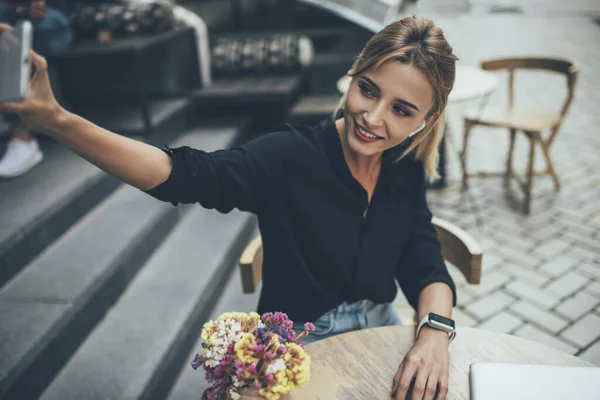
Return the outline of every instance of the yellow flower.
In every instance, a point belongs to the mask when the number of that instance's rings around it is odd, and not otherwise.
[[[259,321],[260,321],[260,316],[257,312],[252,312],[246,316],[244,321],[246,322],[242,323],[242,328],[244,332],[253,332],[257,329]]]
[[[209,338],[212,333],[213,333],[215,323],[211,320],[210,320],[203,325],[203,329],[201,334],[201,338],[203,342],[208,344]]]
[[[254,335],[251,333],[244,333],[241,339],[235,344],[234,349],[236,353],[237,358],[245,364],[251,364],[254,360],[254,351],[253,351],[257,344]]]
[[[298,345],[294,343],[286,343],[287,352],[284,356],[284,360],[289,373],[288,376],[291,375],[289,379],[298,387],[304,386],[310,379],[310,356]]]

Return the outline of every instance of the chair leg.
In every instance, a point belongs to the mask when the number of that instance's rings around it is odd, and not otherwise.
[[[462,189],[465,190],[468,186],[467,158],[468,141],[470,134],[471,129],[473,125],[472,121],[466,119],[464,120],[463,143],[463,148],[461,153],[460,162],[462,170]]]
[[[549,149],[550,143],[542,139],[541,135],[538,137],[541,148],[546,161],[547,167],[547,171],[552,177],[554,183],[555,191],[560,191],[560,183],[557,175],[554,169],[550,156]]]
[[[516,136],[516,129],[510,129],[510,139],[508,152],[507,156],[505,176],[505,184],[508,184],[509,180],[512,175],[513,171],[512,163],[513,159],[514,148]]]
[[[526,132],[530,140],[530,148],[528,164],[526,179],[525,196],[523,206],[523,210],[525,214],[530,214],[530,208],[532,191],[534,170],[534,163],[535,147],[537,139],[540,135],[536,132]]]

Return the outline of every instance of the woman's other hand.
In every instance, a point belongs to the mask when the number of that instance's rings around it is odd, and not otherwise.
[[[393,380],[391,398],[397,400],[432,400],[437,392],[437,400],[445,399],[448,391],[449,369],[449,354],[448,350],[449,338],[448,333],[427,327],[424,327],[420,332],[418,338],[401,363]],[[409,389],[414,379],[414,386],[408,398]]]

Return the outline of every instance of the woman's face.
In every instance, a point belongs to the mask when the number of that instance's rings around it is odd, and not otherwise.
[[[419,128],[425,122],[427,113],[432,105],[433,93],[431,86],[421,72],[415,67],[395,61],[391,61],[374,70],[368,71],[354,78],[348,92],[346,107],[345,132],[347,142],[352,150],[362,155],[375,155],[398,145],[406,139],[410,133]]]

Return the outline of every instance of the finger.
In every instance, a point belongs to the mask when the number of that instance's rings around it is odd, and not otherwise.
[[[8,50],[10,47],[10,45],[18,44],[18,40],[10,33],[9,33],[13,28],[9,25],[0,23],[0,43],[2,46],[2,50]]]
[[[429,370],[421,366],[417,372],[414,386],[412,392],[411,400],[423,400],[427,383],[427,379],[429,375]]]
[[[393,379],[393,383],[392,387],[391,396],[394,397],[394,396],[397,391],[400,380],[400,378],[404,369],[404,363],[401,363]]]
[[[417,363],[409,361],[405,363],[399,382],[397,389],[396,394],[395,400],[404,400],[407,398],[407,394],[409,390],[412,380],[415,375],[417,371]]]
[[[433,369],[429,374],[427,381],[423,398],[423,400],[433,400],[434,397],[436,393],[438,380],[439,380],[439,376],[437,372]]]
[[[12,102],[0,102],[0,111],[4,113],[19,113],[22,109],[23,106],[22,103]]]
[[[18,44],[19,42],[17,38],[11,33],[10,34],[8,30],[7,32],[2,35],[2,41],[5,42],[10,45]]]
[[[438,379],[439,385],[439,391],[438,395],[437,400],[445,400],[446,397],[448,392],[449,380],[448,376],[448,372],[446,370],[446,373],[440,375]]]
[[[47,64],[46,59],[37,53],[33,50],[30,51],[32,61],[36,68],[36,69],[45,70],[47,69]]]
[[[31,60],[35,70],[34,80],[38,74],[45,75],[47,71],[47,63],[46,59],[35,52],[35,51],[31,50],[30,55]]]

